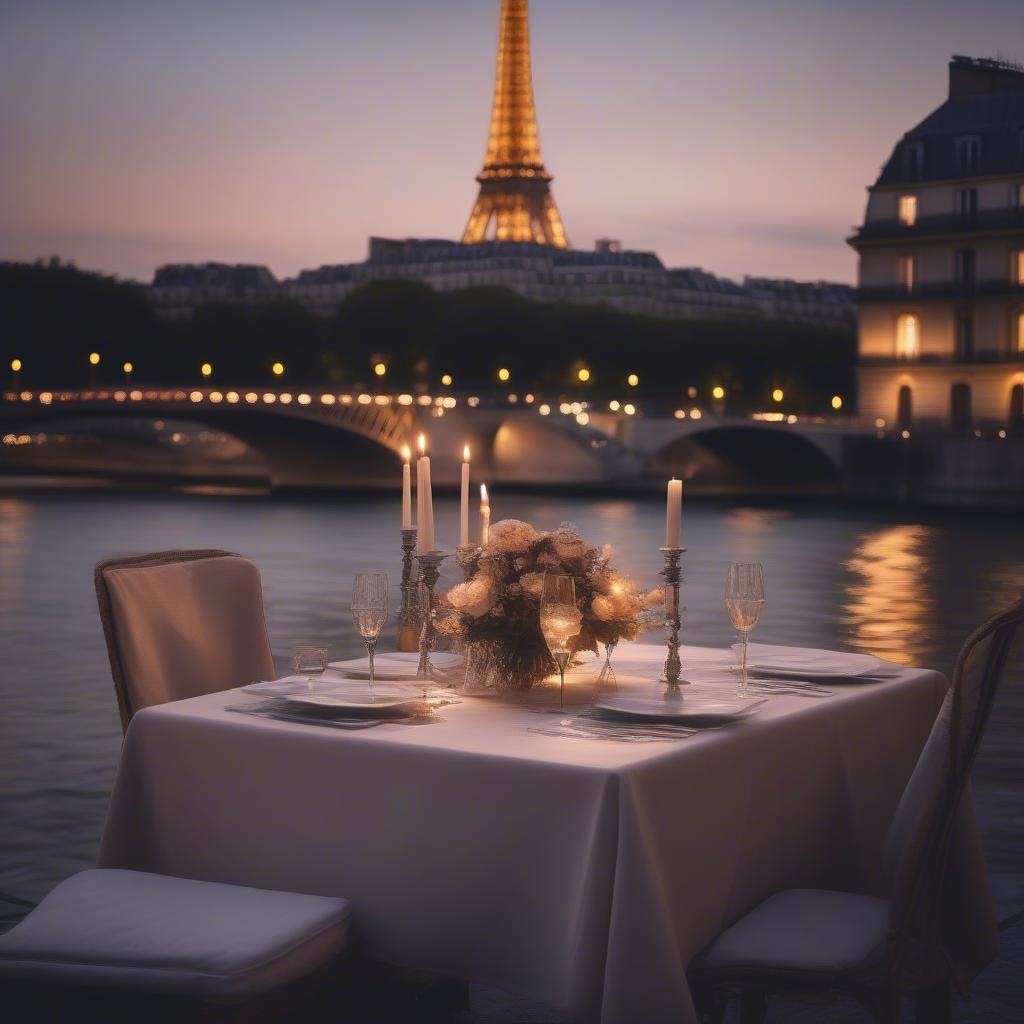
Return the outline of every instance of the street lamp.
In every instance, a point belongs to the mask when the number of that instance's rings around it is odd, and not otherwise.
[[[125,375],[126,383],[130,384],[131,382],[133,370],[134,368],[132,362],[126,360],[123,365],[123,371]]]
[[[634,387],[638,386],[639,382],[639,376],[635,373],[630,373],[627,378],[627,383],[630,387]]]
[[[506,382],[510,380],[511,375],[510,371],[506,368],[503,367],[498,370],[498,377],[501,382]]]
[[[784,393],[783,389],[779,388],[775,388],[772,392],[772,398],[774,402],[779,403],[783,401],[784,397]]]
[[[585,383],[589,381],[591,377],[591,373],[589,369],[585,367],[581,367],[578,371],[577,375],[578,379],[581,383]]]
[[[724,387],[717,385],[712,388],[712,397],[716,400],[721,400],[725,398],[726,393]]]
[[[212,376],[213,370],[212,364],[205,362],[201,364],[200,369],[201,373],[204,378],[208,378]]]
[[[281,361],[276,361],[271,365],[272,374],[277,377],[282,376],[285,372],[285,366]]]
[[[834,395],[831,400],[831,406],[833,410],[838,411],[842,409],[843,403],[842,397],[838,395]]]
[[[446,387],[452,386],[453,380],[451,375],[447,373],[441,376],[441,384]]]
[[[20,381],[20,372],[23,366],[21,358],[13,358],[10,363],[10,367],[12,374],[12,387],[17,387]]]

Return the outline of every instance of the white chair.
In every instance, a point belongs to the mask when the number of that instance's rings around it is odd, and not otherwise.
[[[238,1015],[240,1007],[259,1005],[273,994],[290,993],[292,1006],[302,985],[322,973],[336,973],[348,941],[349,903],[345,900],[189,880],[133,871],[99,869],[80,872],[61,883],[20,923],[0,938],[0,974],[5,1012],[13,1006],[24,1008],[26,1020],[32,1007],[54,1002],[63,1009],[52,1020],[98,1019],[132,1007],[138,1020],[151,1019],[150,1013],[171,1009],[174,1019],[195,1020],[204,1009],[207,1017]]]
[[[891,823],[885,852],[889,897],[806,889],[786,890],[770,897],[721,934],[691,963],[688,973],[699,1008],[708,1019],[719,1019],[731,992],[741,992],[743,1024],[757,1024],[764,1019],[767,995],[778,990],[849,995],[864,1004],[882,1024],[898,1022],[901,997],[905,994],[917,996],[918,1020],[938,1024],[951,1020],[951,983],[964,984],[982,964],[962,965],[950,943],[955,939],[956,921],[943,920],[942,882],[957,809],[972,767],[1010,645],[1024,617],[1024,599],[980,627],[964,642],[949,690]]]
[[[259,571],[253,563],[236,554],[215,550],[169,551],[104,561],[95,568],[95,583],[101,619],[124,730],[135,712],[143,707],[227,689],[276,676],[266,625]]]

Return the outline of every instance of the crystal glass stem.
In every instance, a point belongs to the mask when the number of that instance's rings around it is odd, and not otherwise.
[[[368,653],[369,671],[369,681],[368,685],[371,698],[371,702],[375,702],[374,687],[375,680],[374,665],[374,655],[377,639],[365,640],[366,649]]]
[[[564,651],[558,651],[554,652],[554,657],[558,666],[560,675],[560,708],[564,708],[565,669],[570,656],[570,651],[566,650]]]
[[[748,646],[749,630],[738,630],[740,649],[740,693],[745,696],[748,691]]]

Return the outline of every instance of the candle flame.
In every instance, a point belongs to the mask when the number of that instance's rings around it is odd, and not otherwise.
[[[404,445],[401,452],[403,460],[406,462],[409,462],[411,457],[411,450],[408,445]]]
[[[418,440],[417,442],[419,451],[422,456],[425,453],[426,445],[426,438],[425,434],[421,433],[418,436]]]
[[[466,463],[470,461],[470,447],[466,444],[463,449],[463,459]]]
[[[481,484],[480,493],[481,506],[489,507],[489,501],[487,489],[486,484]]]

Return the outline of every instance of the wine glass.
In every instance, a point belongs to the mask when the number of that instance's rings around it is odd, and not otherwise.
[[[389,609],[389,587],[387,574],[378,572],[360,572],[355,574],[352,594],[351,611],[353,621],[367,648],[369,664],[369,688],[372,700],[374,687],[374,650],[382,629],[388,617]]]
[[[540,608],[540,625],[543,636],[560,672],[560,707],[564,707],[564,678],[565,668],[572,651],[573,641],[582,628],[582,615],[576,604],[574,579],[570,576],[545,573]]]
[[[604,642],[605,661],[597,678],[595,686],[598,692],[609,692],[617,690],[617,680],[611,663],[611,659],[618,642],[618,637]]]
[[[748,562],[731,562],[728,568],[725,587],[725,605],[731,620],[739,635],[740,649],[740,694],[746,694],[748,686],[747,650],[749,633],[759,621],[765,600],[763,567],[760,563]]]
[[[306,641],[301,641],[294,644],[292,650],[292,674],[305,676],[308,686],[312,690],[314,677],[322,675],[326,670],[328,659],[328,649],[327,645]]]

